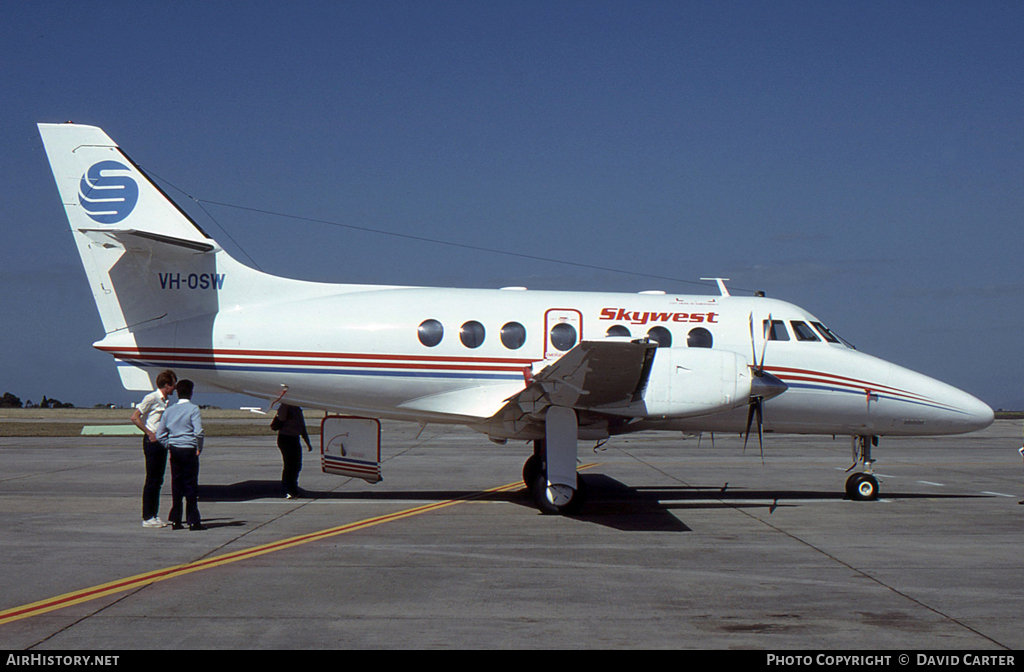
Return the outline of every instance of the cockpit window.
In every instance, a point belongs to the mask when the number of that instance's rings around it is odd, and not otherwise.
[[[840,343],[839,339],[826,327],[819,322],[811,322],[811,324],[822,336],[827,341],[833,343]]]
[[[821,341],[815,333],[804,321],[790,321],[796,335],[798,341]]]
[[[850,343],[840,337],[820,322],[810,322],[817,330],[828,342],[841,344],[851,349],[857,349]]]
[[[763,327],[766,332],[768,332],[768,340],[785,341],[789,341],[790,338],[783,321],[779,320],[772,320],[770,331],[768,327],[768,320],[764,320]]]

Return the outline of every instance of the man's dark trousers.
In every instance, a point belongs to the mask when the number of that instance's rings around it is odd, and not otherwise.
[[[149,441],[148,436],[143,436],[143,447],[145,459],[146,473],[142,503],[142,520],[148,520],[157,516],[159,508],[159,498],[164,479],[168,457],[168,451],[161,443],[154,441]]]
[[[177,448],[173,446],[169,448],[172,479],[172,507],[168,516],[169,522],[180,524],[182,519],[182,498],[185,499],[186,524],[191,525],[197,525],[202,522],[198,506],[198,490],[199,458],[195,448]]]

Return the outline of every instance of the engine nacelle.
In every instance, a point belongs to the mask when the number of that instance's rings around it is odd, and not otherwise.
[[[746,360],[741,355],[727,351],[699,348],[659,348],[656,353],[642,402],[642,415],[646,417],[675,418],[695,416],[726,411],[747,405],[750,400],[753,375]],[[630,410],[637,411],[635,403]]]

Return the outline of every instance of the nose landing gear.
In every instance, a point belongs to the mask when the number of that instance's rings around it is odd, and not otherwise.
[[[852,436],[852,445],[854,456],[854,465],[849,468],[854,469],[858,462],[864,464],[864,471],[852,474],[846,482],[845,490],[848,498],[855,501],[872,501],[877,500],[879,493],[879,484],[877,479],[873,474],[872,466],[874,461],[871,457],[871,448],[878,445],[878,436]]]

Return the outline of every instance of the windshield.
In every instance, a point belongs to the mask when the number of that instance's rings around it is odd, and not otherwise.
[[[820,322],[810,322],[826,341],[833,343],[841,344],[852,349],[857,349],[850,343],[840,337]]]

